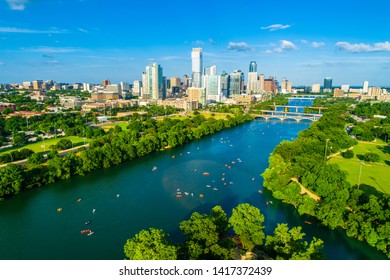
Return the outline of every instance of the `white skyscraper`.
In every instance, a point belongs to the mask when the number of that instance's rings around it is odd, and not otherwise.
[[[193,48],[191,53],[192,63],[192,87],[199,88],[203,87],[202,86],[202,77],[201,79],[203,66],[202,49],[200,48]]]
[[[147,65],[143,84],[143,93],[144,95],[148,95],[149,98],[155,100],[163,98],[163,72],[162,68],[159,64],[153,63],[148,66]]]
[[[364,81],[363,86],[363,93],[368,93],[369,87],[369,82],[368,81]]]

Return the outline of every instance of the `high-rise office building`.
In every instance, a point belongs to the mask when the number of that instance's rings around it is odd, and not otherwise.
[[[153,63],[146,67],[145,75],[143,83],[143,94],[148,96],[151,99],[155,100],[163,98],[163,70],[162,68],[159,64]]]
[[[257,71],[257,65],[255,61],[251,61],[249,65],[249,69],[247,85],[246,93],[251,94],[259,93],[260,91],[260,82],[259,77]]]
[[[140,96],[142,93],[142,81],[135,80],[133,83],[132,95],[135,96]]]
[[[198,88],[202,87],[202,82],[201,75],[202,77],[203,64],[202,49],[200,48],[193,48],[192,51],[191,55],[192,61],[192,87]]]
[[[292,82],[288,81],[287,79],[283,79],[282,82],[281,89],[281,93],[285,94],[286,93],[291,93],[292,91]]]
[[[204,75],[216,75],[216,65],[212,65],[214,66],[209,66],[205,67],[204,71]]]
[[[264,91],[276,94],[278,91],[278,90],[277,86],[276,81],[273,76],[268,77],[270,78],[264,80]]]
[[[369,82],[368,81],[364,81],[363,86],[363,93],[368,93],[369,87]]]
[[[240,70],[235,70],[234,72],[229,75],[229,96],[235,95],[239,95],[243,92],[244,88],[244,73]]]
[[[33,89],[35,90],[42,89],[43,81],[41,80],[35,80],[31,83],[33,84]]]
[[[229,96],[229,75],[224,71],[223,71],[220,76],[221,88],[222,96],[226,98],[230,97]]]
[[[249,72],[256,72],[257,74],[257,63],[255,61],[251,61],[249,67]]]
[[[111,84],[110,81],[111,80],[106,79],[108,80],[102,80],[102,86],[105,87],[106,87],[106,86]]]
[[[264,90],[265,78],[264,74],[260,74],[260,79],[259,77],[260,85],[260,92],[263,92]]]
[[[331,92],[332,90],[332,78],[330,77],[326,77],[324,80],[323,88],[323,92]]]

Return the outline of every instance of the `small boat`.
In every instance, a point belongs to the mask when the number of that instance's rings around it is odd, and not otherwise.
[[[85,224],[86,225],[90,224],[92,222],[90,221],[86,221]]]
[[[266,203],[267,207],[269,204],[267,200]]]
[[[173,154],[171,158],[175,158],[175,154],[174,156]]]
[[[80,198],[76,200],[76,202],[80,202],[81,200],[81,198]]]
[[[233,182],[231,181],[228,183],[231,185],[233,185]]]
[[[191,194],[192,198],[194,195],[192,192]]]
[[[177,191],[178,193],[180,190],[180,188],[178,188]]]
[[[86,235],[90,236],[95,233],[92,231],[90,232]]]
[[[215,187],[212,189],[215,190],[215,191],[219,189]]]
[[[252,181],[256,180],[254,179],[256,178],[252,178]]]
[[[205,196],[202,194],[200,194],[199,197],[202,198]]]
[[[187,152],[187,154],[190,154],[190,152]]]
[[[311,225],[313,223],[309,221],[304,221],[305,223]]]
[[[117,199],[120,195],[118,194],[116,195]]]
[[[233,164],[236,164],[236,162],[234,161],[230,162]]]
[[[197,169],[195,167],[194,172],[197,172]]]
[[[96,209],[92,209],[92,213],[95,213]]]
[[[92,232],[90,229],[83,229],[85,230],[81,230],[81,234],[88,234]]]
[[[61,208],[57,208],[57,212],[62,212],[63,209]]]
[[[270,204],[273,204],[273,201],[269,201]]]
[[[182,194],[181,193],[179,194],[180,193],[176,194],[176,198],[182,198]]]
[[[155,166],[152,168],[152,172],[153,171],[157,170],[157,166]]]
[[[262,194],[262,190],[258,190],[259,193]]]
[[[210,185],[206,185],[207,188],[210,188],[212,186]]]
[[[226,179],[224,177],[220,180],[224,181]]]
[[[211,174],[208,172],[203,172],[203,176],[209,176]]]
[[[187,196],[190,194],[187,192],[183,193]]]
[[[226,184],[228,183],[224,182],[224,186],[228,185]]]

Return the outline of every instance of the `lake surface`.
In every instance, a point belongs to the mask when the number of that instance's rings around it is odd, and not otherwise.
[[[216,205],[221,205],[229,217],[232,209],[240,203],[247,202],[259,208],[265,216],[266,234],[272,233],[277,223],[286,223],[290,226],[301,226],[309,239],[314,235],[324,240],[326,253],[329,259],[386,259],[386,257],[365,243],[349,238],[341,231],[332,231],[320,225],[312,217],[301,217],[293,207],[273,199],[271,193],[263,189],[261,173],[267,168],[269,155],[281,140],[292,140],[297,137],[298,132],[308,127],[310,123],[304,123],[255,120],[255,121],[209,136],[181,147],[153,154],[113,168],[96,171],[83,177],[79,176],[20,194],[0,204],[0,259],[38,259],[42,260],[83,259],[124,259],[123,246],[126,240],[141,230],[152,227],[164,229],[174,241],[183,241],[179,228],[179,222],[187,218],[195,211],[207,213]],[[90,229],[95,233],[90,236],[79,233],[85,229]],[[176,195],[178,188],[184,197],[177,199]],[[301,105],[303,102],[291,102],[290,105]],[[311,225],[304,223],[305,219],[311,221]],[[209,172],[210,176],[204,176],[202,172]],[[62,212],[57,212],[57,208],[63,208]]]

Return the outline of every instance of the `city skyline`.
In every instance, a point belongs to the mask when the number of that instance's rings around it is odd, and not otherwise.
[[[62,82],[81,82],[98,83],[103,79],[109,79],[113,82],[140,80],[145,67],[151,63],[160,64],[166,77],[191,75],[191,52],[193,48],[203,48],[203,67],[217,65],[219,75],[223,70],[231,74],[235,69],[245,72],[245,82],[248,81],[248,66],[251,61],[257,62],[257,73],[275,77],[281,82],[284,77],[292,82],[294,86],[321,83],[325,77],[332,77],[334,86],[345,84],[361,87],[366,80],[373,86],[390,86],[390,46],[386,18],[377,16],[377,10],[386,10],[390,5],[381,1],[374,1],[365,6],[331,0],[325,5],[318,3],[279,1],[275,4],[251,0],[243,2],[223,1],[209,2],[202,0],[197,2],[198,9],[192,9],[190,5],[176,0],[162,6],[151,3],[130,3],[118,0],[108,3],[104,1],[78,0],[63,1],[51,0],[32,1],[26,0],[0,0],[0,83],[20,83],[24,81],[53,79]]]

